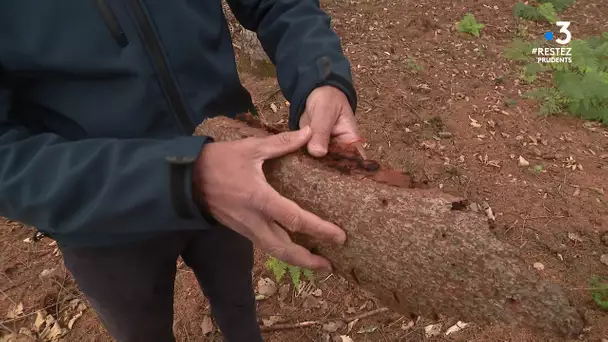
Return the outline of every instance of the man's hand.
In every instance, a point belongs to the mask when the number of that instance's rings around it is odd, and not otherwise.
[[[262,166],[265,160],[278,157],[297,150],[309,141],[312,133],[310,127],[304,127],[298,131],[288,132],[262,138],[249,138],[237,141],[210,143],[205,145],[195,165],[193,178],[195,186],[194,191],[198,191],[212,215],[221,223],[250,239],[254,244],[275,257],[293,265],[314,269],[331,267],[327,260],[311,253],[303,247],[293,243],[285,230],[304,233],[329,240],[342,245],[346,238],[345,233],[338,227],[299,207],[296,203],[283,197],[269,185],[263,173]]]
[[[332,86],[321,86],[311,92],[306,101],[306,108],[300,119],[300,127],[310,126],[312,130],[312,137],[308,143],[307,147],[310,154],[317,157],[323,157],[327,152],[329,143],[331,138],[343,143],[352,143],[360,140],[357,130],[356,120],[348,100],[342,91]]]

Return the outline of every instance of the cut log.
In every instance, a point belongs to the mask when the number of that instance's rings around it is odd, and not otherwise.
[[[489,229],[487,218],[467,209],[466,201],[435,189],[423,189],[406,175],[380,167],[377,163],[363,160],[347,148],[332,146],[327,157],[315,160],[302,151],[265,162],[264,171],[269,183],[280,193],[316,215],[341,227],[348,234],[345,246],[337,246],[299,235],[293,235],[294,240],[330,260],[336,274],[372,293],[388,307],[402,314],[430,317],[440,314],[478,323],[501,323],[528,327],[563,336],[576,336],[582,332],[583,320],[560,287],[539,277],[538,272],[524,262],[514,247],[498,240]],[[243,122],[223,117],[217,117],[204,121],[194,134],[210,136],[217,141],[228,141],[251,137],[269,135],[268,131]]]

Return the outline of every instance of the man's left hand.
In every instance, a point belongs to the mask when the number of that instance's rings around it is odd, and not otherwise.
[[[306,101],[306,108],[300,119],[299,123],[300,127],[310,126],[312,133],[312,137],[307,145],[308,150],[310,154],[316,157],[321,157],[327,154],[330,139],[335,138],[337,142],[346,143],[352,143],[361,139],[357,132],[357,126],[353,111],[345,94],[337,88],[330,86],[321,86],[311,92]]]

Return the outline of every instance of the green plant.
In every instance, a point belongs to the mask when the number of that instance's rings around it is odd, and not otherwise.
[[[593,276],[590,281],[590,290],[591,296],[594,301],[598,306],[604,310],[608,310],[608,279]]]
[[[543,3],[538,7],[538,11],[541,16],[549,22],[553,24],[558,20],[557,13],[552,3]]]
[[[506,99],[504,102],[505,107],[512,107],[516,105],[517,105],[517,100],[513,99]]]
[[[545,3],[549,3],[553,5],[553,6],[557,12],[561,12],[568,8],[569,6],[575,2],[575,0],[539,0],[539,2],[545,4]]]
[[[516,39],[509,43],[509,45],[504,49],[503,55],[508,59],[518,61],[533,61],[532,54],[533,48],[539,46],[534,44],[535,43],[525,41],[520,39]]]
[[[541,165],[535,165],[534,170],[534,171],[538,173],[542,173],[543,171],[543,166]]]
[[[539,5],[537,6],[530,5],[520,2],[514,6],[513,11],[514,16],[524,19],[534,21],[538,21],[545,20],[551,23],[555,23],[558,19],[558,13],[564,10],[572,4],[575,0],[538,0]]]
[[[296,288],[300,287],[302,275],[309,281],[312,282],[314,281],[314,274],[312,270],[295,266],[290,265],[283,261],[273,257],[269,257],[265,264],[266,268],[272,272],[277,282],[280,282],[287,273],[289,273],[292,283]]]
[[[527,62],[523,67],[519,77],[527,83],[534,83],[540,73],[550,72],[554,86],[535,89],[524,94],[525,97],[540,101],[540,113],[545,115],[556,114],[565,111],[575,116],[588,120],[600,121],[608,125],[608,32],[598,36],[585,40],[571,40],[571,62],[566,60],[555,63],[540,64],[531,54],[533,46],[542,46],[519,40],[514,40],[504,52],[505,57],[520,62]]]
[[[524,19],[534,21],[538,21],[542,19],[542,17],[536,7],[526,4],[522,2],[518,2],[513,8],[513,12],[514,16]]]
[[[550,70],[551,70],[551,68],[542,64],[538,63],[530,63],[523,66],[522,71],[520,74],[520,79],[521,79],[527,83],[532,83],[536,80],[538,72],[539,73],[544,72]]]
[[[457,28],[459,32],[468,33],[473,35],[479,38],[481,30],[486,26],[484,24],[478,23],[476,19],[472,13],[467,13],[462,19],[462,20],[457,23]]]
[[[409,57],[408,57],[406,61],[406,63],[407,67],[415,71],[420,71],[424,70],[424,67],[421,65],[417,64],[415,60],[413,58]]]

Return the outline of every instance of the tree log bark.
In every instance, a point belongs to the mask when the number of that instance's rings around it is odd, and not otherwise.
[[[265,162],[264,171],[268,181],[279,193],[326,220],[333,222],[346,231],[348,240],[344,246],[336,246],[302,236],[293,236],[295,240],[331,261],[335,272],[355,284],[371,292],[388,307],[402,314],[432,317],[438,313],[478,323],[503,323],[528,327],[563,336],[576,336],[582,332],[583,320],[560,287],[539,278],[538,273],[523,261],[515,248],[498,240],[489,229],[487,218],[468,209],[465,201],[435,189],[422,189],[405,175],[379,167],[375,162],[364,161],[342,147],[332,146],[327,157],[319,159],[312,158],[303,151]],[[205,121],[197,129],[194,135],[208,135],[219,141],[228,141],[251,137],[269,135],[268,131],[246,123],[224,117],[216,117]]]

